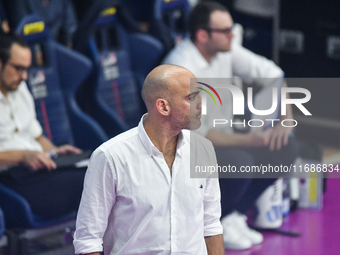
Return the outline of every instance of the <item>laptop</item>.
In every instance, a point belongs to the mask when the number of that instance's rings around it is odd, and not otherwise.
[[[57,169],[65,169],[73,167],[74,168],[80,168],[87,167],[92,151],[84,151],[78,154],[61,154],[56,156],[52,158],[56,164],[57,165]],[[22,179],[26,177],[29,177],[33,171],[33,170],[21,164],[12,164],[10,165],[1,166],[0,168],[0,172],[4,175],[8,175],[17,180]]]
[[[87,161],[87,163],[89,158],[90,158],[92,151],[84,151],[78,154],[61,154],[56,156],[52,158],[56,164],[58,169],[59,168],[76,167],[80,165],[79,163]]]

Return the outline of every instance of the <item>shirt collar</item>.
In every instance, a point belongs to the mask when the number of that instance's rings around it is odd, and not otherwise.
[[[1,91],[0,92],[0,100],[6,99],[5,98],[5,97]]]
[[[144,128],[143,121],[144,117],[146,117],[147,113],[143,115],[140,121],[138,126],[138,130],[139,136],[143,145],[147,151],[150,157],[151,156],[156,156],[160,154],[162,154],[161,153],[155,145],[154,147],[154,145],[148,136]],[[177,151],[185,144],[183,131],[181,131],[178,136],[177,149],[176,148]]]
[[[211,65],[207,61],[203,56],[194,43],[188,37],[187,41],[188,40],[187,42],[193,53],[191,56],[193,64],[194,63],[196,63],[197,67],[201,69],[201,68],[204,69],[208,68]]]
[[[22,84],[25,84],[25,81],[21,81],[21,82],[16,90],[12,91],[8,91],[7,96],[6,98],[5,96],[0,90],[0,100],[8,98],[9,96],[14,94],[19,90],[23,88],[21,87],[25,86]]]

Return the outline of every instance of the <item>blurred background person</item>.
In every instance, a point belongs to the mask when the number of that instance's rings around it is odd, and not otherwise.
[[[6,12],[4,8],[2,0],[0,0],[0,18],[1,28],[7,33],[8,33],[10,29],[9,26],[7,18]]]
[[[1,114],[0,125],[0,166],[2,166],[2,170],[0,174],[0,182],[24,197],[35,214],[46,219],[52,219],[70,213],[77,211],[83,186],[83,180],[85,173],[84,169],[69,168],[59,169],[51,157],[61,154],[72,153],[80,153],[81,150],[70,145],[56,146],[42,134],[43,130],[36,117],[33,98],[26,85],[27,71],[31,64],[31,52],[25,41],[17,35],[5,34],[0,32],[0,110]]]
[[[70,0],[5,0],[5,4],[7,11],[9,22],[11,29],[15,29],[15,28],[24,16],[30,14],[37,14],[44,20],[52,35],[55,40],[71,48],[72,48],[72,43],[73,35],[77,28],[78,23],[74,8]]]
[[[279,78],[283,76],[283,71],[273,62],[246,49],[240,45],[232,43],[233,35],[232,29],[233,25],[233,20],[227,9],[222,5],[216,2],[199,2],[191,12],[189,20],[190,37],[174,48],[165,59],[163,63],[176,64],[191,70],[199,78],[231,78],[235,76],[263,83],[258,85],[265,86],[265,78]],[[217,158],[219,165],[233,165],[238,169],[242,166],[250,166],[263,164],[280,165],[289,165],[294,162],[298,154],[298,147],[295,139],[289,135],[293,128],[284,128],[280,124],[266,130],[260,128],[253,132],[245,133],[234,133],[233,128],[227,125],[220,129],[211,128],[208,124],[208,116],[202,116],[202,126],[197,132],[212,141],[216,149]],[[220,180],[222,207],[222,223],[224,230],[224,243],[226,248],[233,249],[248,249],[253,245],[263,242],[262,234],[248,227],[245,214],[253,205],[256,200],[266,188],[273,184],[276,179],[251,179],[247,178],[237,179],[231,179],[222,174]],[[232,112],[232,100],[230,95],[221,93],[223,105],[219,114],[213,114],[216,119],[233,119]],[[292,118],[292,109],[288,107],[286,116],[281,116],[282,120]]]

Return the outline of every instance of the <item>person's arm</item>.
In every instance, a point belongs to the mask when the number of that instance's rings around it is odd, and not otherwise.
[[[22,164],[34,170],[38,170],[46,168],[49,170],[55,169],[56,165],[54,161],[47,157],[44,152],[37,151],[23,150],[18,150],[14,151],[6,151],[0,152],[0,166],[8,165],[13,164]]]
[[[221,213],[221,209],[220,190],[218,176],[214,178],[206,178],[206,188],[204,196],[204,234],[208,255],[225,255],[222,236],[223,228],[220,221]],[[209,143],[209,147],[211,147],[206,150],[210,152],[209,159],[209,165],[217,165],[216,155],[213,147],[211,143]]]
[[[78,148],[71,145],[65,144],[67,145],[58,146],[58,147],[53,144],[50,140],[43,135],[42,135],[35,139],[40,143],[45,153],[46,152],[54,152],[50,154],[57,154],[76,153],[80,153],[81,151],[82,150]]]
[[[292,127],[287,127],[282,126],[281,124],[276,124],[272,129],[271,136],[270,134],[269,141],[269,146],[270,150],[280,150],[282,147],[287,145],[289,136],[293,129]],[[286,115],[281,115],[280,118],[280,123],[284,120],[293,119],[292,105],[288,104],[286,106]],[[291,125],[295,124],[291,121],[291,123],[287,122],[284,124],[287,126],[287,125]],[[287,87],[287,83],[285,81],[283,87]],[[288,94],[286,98],[289,98]]]
[[[261,79],[276,78],[283,77],[284,73],[280,67],[276,65],[273,61],[254,53],[240,45],[233,44],[231,52],[232,56],[232,67],[233,75],[242,78],[242,79],[247,78],[251,83],[252,79],[256,84],[257,79]]]
[[[220,235],[212,236],[205,237],[206,246],[207,246],[208,255],[224,255],[225,253],[223,242],[223,237],[221,233]]]
[[[0,152],[0,166],[15,164],[22,164],[36,171],[42,169],[46,169],[51,170],[56,169],[56,165],[54,161],[45,153],[48,152],[52,152],[57,154],[72,153],[79,153],[82,151],[77,148],[70,145],[65,145],[57,147],[48,139],[45,136],[41,135],[35,139],[40,143],[43,149],[43,152],[40,151],[22,150],[4,151]]]
[[[57,148],[50,140],[43,135],[40,135],[40,136],[36,138],[37,142],[42,146],[44,152],[47,152]]]
[[[258,147],[265,146],[268,144],[271,131],[271,129],[266,129],[268,130],[264,131],[260,128],[255,131],[244,134],[239,134],[235,133],[231,134],[225,133],[222,131],[214,129],[210,129],[206,135],[206,138],[212,142],[214,146],[220,147],[218,146],[228,147],[232,146],[245,147]]]
[[[232,52],[232,56],[233,74],[240,77],[245,78],[249,78],[253,82],[264,86],[268,78],[276,78],[283,77],[284,74],[281,68],[277,66],[274,62],[252,52],[239,45],[233,45]],[[288,143],[288,138],[293,128],[285,127],[281,125],[277,125],[273,128],[271,128],[271,133],[269,136],[269,146],[270,150],[279,150]],[[287,115],[283,116],[281,114],[280,120],[291,119],[293,118],[292,109],[291,105],[287,105]],[[283,85],[286,86],[286,81]],[[286,123],[287,126],[290,123]]]
[[[83,192],[79,208],[76,223],[76,229],[73,242],[76,254],[99,254],[103,249],[103,237],[108,226],[111,212],[116,200],[116,168],[115,163],[110,159],[114,156],[106,156],[105,152],[99,149],[97,149],[92,155],[85,177]]]

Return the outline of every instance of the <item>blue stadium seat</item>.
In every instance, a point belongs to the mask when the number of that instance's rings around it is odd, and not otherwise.
[[[32,229],[52,226],[58,223],[67,221],[75,219],[75,213],[69,214],[57,219],[50,219],[46,220],[33,213],[26,199],[6,186],[0,183],[0,205],[6,215],[6,226],[9,228]]]
[[[9,228],[32,229],[35,229],[52,226],[58,223],[73,220],[75,219],[75,213],[71,213],[60,218],[51,220],[51,219],[47,220],[40,217],[32,212],[31,208],[26,199],[11,189],[0,183],[0,205],[3,210],[6,214],[6,226]]]
[[[0,210],[0,238],[4,235],[5,227],[5,225],[3,213],[1,209]]]
[[[108,138],[105,133],[99,125],[79,108],[75,99],[75,95],[78,88],[89,75],[92,70],[93,66],[90,60],[84,56],[65,47],[55,42],[52,38],[46,26],[39,16],[35,15],[30,15],[23,18],[16,30],[29,44],[31,48],[33,57],[32,62],[32,66],[29,70],[27,84],[34,98],[37,113],[37,117],[43,127],[45,135],[56,144],[62,144],[66,143],[73,144],[83,149],[89,149],[93,150]]]
[[[72,254],[73,250],[72,239],[72,233],[75,228],[75,223],[76,213],[71,213],[55,219],[45,219],[33,213],[27,201],[20,195],[4,185],[0,183],[0,205],[5,214],[6,225],[7,231],[10,236],[10,242],[8,254],[15,255],[46,254],[44,252],[53,250],[54,254],[58,254],[62,255],[67,254]]]
[[[188,34],[188,20],[191,8],[188,0],[155,0],[154,5],[154,9],[153,18],[150,29],[150,33],[158,39],[164,44],[165,50],[166,52],[170,51],[175,44],[183,40]]]
[[[5,255],[8,254],[8,241],[7,236],[4,235],[5,231],[5,225],[4,216],[2,211],[0,207],[0,253],[1,255]]]
[[[95,24],[94,34],[89,39],[88,48],[86,52],[92,60],[95,67],[95,71],[92,76],[92,80],[84,87],[79,100],[85,110],[102,125],[109,136],[114,136],[128,129],[137,125],[142,115],[146,110],[141,98],[140,91],[143,82],[147,74],[160,62],[163,55],[163,48],[160,42],[150,36],[143,34],[127,32],[118,17],[116,7],[111,7],[102,11]],[[85,103],[84,98],[88,99]]]
[[[31,15],[24,18],[17,28],[17,32],[24,37],[31,47],[33,56],[32,65],[28,72],[28,86],[33,95],[35,101],[37,116],[43,127],[45,135],[56,144],[68,143],[73,144],[83,149],[94,149],[108,138],[106,134],[94,120],[80,110],[75,101],[75,94],[77,89],[90,73],[93,66],[89,59],[54,42],[51,38],[43,21],[37,15]],[[12,254],[43,254],[47,251],[53,250],[55,254],[72,254],[73,250],[72,239],[72,231],[74,230],[76,214],[72,213],[53,219],[46,219],[33,213],[26,199],[14,191],[4,185],[0,184],[0,206],[5,214],[6,226],[11,233],[11,241],[17,245],[10,245]]]

